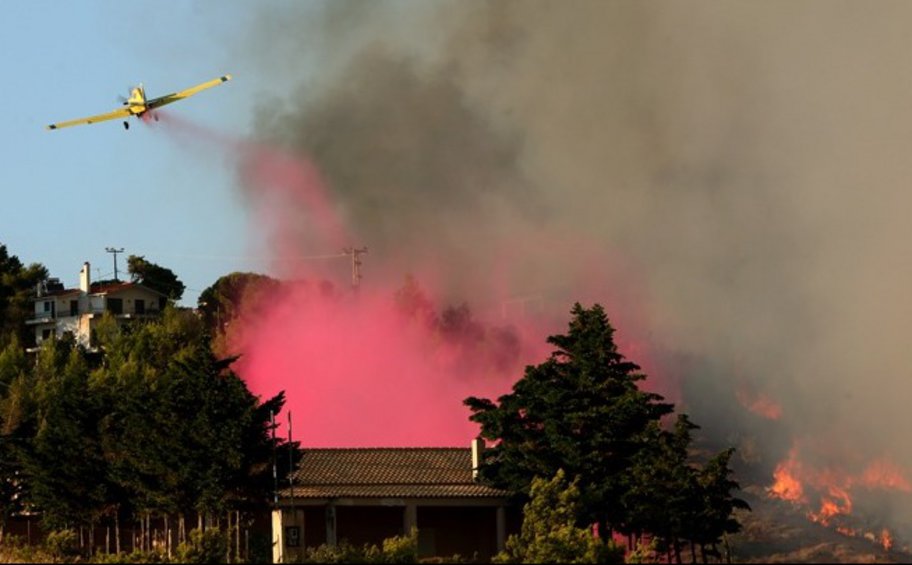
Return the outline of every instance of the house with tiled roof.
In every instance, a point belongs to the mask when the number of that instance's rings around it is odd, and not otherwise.
[[[160,314],[168,300],[164,294],[138,283],[117,281],[110,281],[92,284],[90,276],[90,264],[85,262],[80,273],[79,287],[67,289],[56,279],[49,279],[40,283],[33,299],[34,309],[33,317],[27,320],[26,324],[34,329],[36,346],[40,346],[44,340],[59,338],[70,332],[79,343],[88,348],[92,348],[92,332],[99,319],[108,311],[120,323],[126,323],[130,321]]]
[[[380,543],[383,539],[407,533],[414,527],[418,530],[419,556],[450,557],[457,554],[486,560],[503,549],[506,536],[519,528],[519,512],[511,504],[511,493],[481,484],[476,477],[483,441],[475,440],[470,448],[388,448],[304,449],[290,482],[279,491],[273,517],[273,562],[287,562],[300,559],[305,548],[325,544],[334,545],[344,539],[353,544]]]

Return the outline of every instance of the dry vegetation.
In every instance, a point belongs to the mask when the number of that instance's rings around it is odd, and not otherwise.
[[[852,538],[842,535],[831,529],[811,522],[805,517],[802,511],[783,501],[769,499],[762,487],[751,486],[745,489],[745,498],[751,505],[753,512],[738,515],[744,527],[742,532],[730,538],[734,561],[748,563],[907,563],[912,561],[912,554],[894,549],[889,551],[863,538]]]

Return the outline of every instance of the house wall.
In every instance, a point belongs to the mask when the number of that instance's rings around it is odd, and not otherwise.
[[[123,300],[123,314],[135,314],[135,300],[140,299],[145,300],[145,305],[146,313],[159,312],[159,295],[145,290],[141,288],[129,288],[112,293],[107,296],[110,298],[118,298]]]
[[[79,322],[80,318],[68,316],[66,317],[57,319],[56,327],[57,335],[61,336],[66,332],[70,332],[75,336],[79,336],[79,328],[80,326]]]
[[[457,555],[470,559],[488,560],[497,553],[497,506],[459,506],[451,503],[446,506],[417,506],[415,517],[419,535],[419,556],[424,557],[450,557]],[[340,504],[335,506],[336,524],[336,538],[339,543],[345,540],[357,546],[367,543],[379,545],[384,539],[404,534],[405,506],[359,505]],[[304,520],[303,541],[306,547],[315,547],[327,543],[326,530],[326,505],[311,505],[302,507]],[[517,509],[507,507],[506,518],[506,535],[517,533],[522,517]]]
[[[338,506],[336,509],[337,531],[337,539],[340,543],[344,539],[355,545],[359,546],[365,543],[380,544],[384,539],[403,534],[403,520],[404,506]]]
[[[419,555],[449,557],[457,554],[472,559],[476,551],[480,560],[487,560],[497,553],[496,541],[496,507],[448,507],[419,506],[417,510],[417,525],[419,532]]]
[[[326,539],[325,508],[321,506],[317,507],[307,507],[304,511],[304,543],[306,547],[316,547],[325,543]]]

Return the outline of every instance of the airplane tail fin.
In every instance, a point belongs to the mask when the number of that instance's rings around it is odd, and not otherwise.
[[[134,105],[144,105],[146,101],[144,88],[141,82],[138,86],[132,88],[130,97],[127,104]]]

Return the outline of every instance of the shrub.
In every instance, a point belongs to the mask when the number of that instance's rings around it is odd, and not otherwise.
[[[47,536],[45,543],[46,550],[55,562],[62,559],[71,558],[79,555],[79,550],[78,535],[74,530],[67,529],[50,532]]]
[[[536,478],[532,482],[530,500],[524,507],[524,518],[520,534],[510,536],[506,543],[506,550],[495,556],[494,562],[503,563],[623,563],[624,550],[612,541],[605,542],[595,537],[591,530],[576,526],[580,495],[576,479],[568,485],[563,470],[559,470],[552,480]]]
[[[206,563],[211,564],[224,562],[227,550],[227,534],[218,528],[211,528],[204,531],[196,529],[191,530],[189,534],[189,541],[179,544],[176,550],[176,558],[178,562],[187,563]]]
[[[307,548],[303,562],[313,563],[416,563],[418,559],[418,530],[413,527],[409,534],[404,536],[395,536],[384,540],[380,546],[369,544],[359,547],[353,545],[344,540],[335,546],[322,545],[316,548]]]

